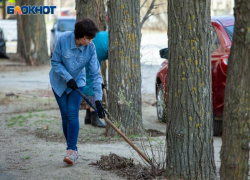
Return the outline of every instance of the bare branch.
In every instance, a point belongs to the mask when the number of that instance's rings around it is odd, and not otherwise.
[[[156,14],[152,13],[151,13],[148,15],[146,20],[150,17]]]
[[[141,5],[140,9],[142,9],[143,8],[145,4],[148,0],[145,0],[143,4]]]
[[[153,14],[151,12],[154,7],[155,1],[157,0],[152,0],[151,4],[147,11],[147,12],[143,18],[140,24],[140,28],[142,28],[142,27],[145,22],[149,17],[150,13]]]

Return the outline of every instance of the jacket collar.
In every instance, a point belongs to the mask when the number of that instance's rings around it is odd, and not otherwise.
[[[75,43],[75,36],[74,32],[72,32],[71,39],[71,49],[79,48],[82,52],[83,50],[83,46],[81,46],[77,47]]]

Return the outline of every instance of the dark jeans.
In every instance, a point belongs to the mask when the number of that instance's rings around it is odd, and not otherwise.
[[[79,112],[80,104],[82,99],[78,92],[73,90],[72,90],[69,94],[63,93],[61,97],[60,97],[53,91],[58,104],[60,109],[62,120],[63,133],[67,142],[67,150],[71,149],[72,150],[77,150],[77,145],[76,147],[79,131]],[[79,89],[82,93],[85,87],[79,87]]]

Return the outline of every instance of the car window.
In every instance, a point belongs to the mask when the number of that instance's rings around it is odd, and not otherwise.
[[[60,20],[58,23],[58,31],[63,31],[61,32],[68,31],[73,31],[74,29],[75,24],[75,20]]]
[[[212,40],[212,53],[217,50],[219,46],[219,42],[218,37],[214,28],[212,26],[212,38],[211,36]]]
[[[234,26],[226,26],[228,27],[224,27],[224,28],[228,35],[231,41],[232,41],[234,29]]]

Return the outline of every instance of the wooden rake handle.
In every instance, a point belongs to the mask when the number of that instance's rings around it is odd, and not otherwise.
[[[108,124],[125,140],[142,158],[151,165],[151,162],[148,157],[135,146],[132,142],[132,141],[127,138],[113,123],[106,117],[104,117],[104,119],[107,123]],[[76,90],[87,103],[97,112],[97,109],[95,107],[82,92],[78,89],[76,89]]]
[[[151,165],[151,162],[146,155],[142,152],[133,144],[131,140],[126,137],[111,121],[106,117],[104,117],[104,119],[107,123],[108,124],[124,139],[139,155]]]

